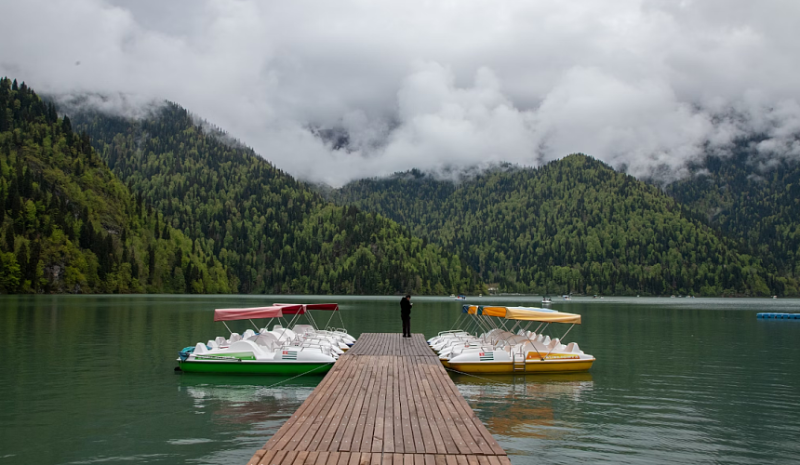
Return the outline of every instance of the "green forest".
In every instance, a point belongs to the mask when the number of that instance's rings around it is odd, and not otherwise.
[[[307,186],[276,168],[252,151],[201,127],[185,109],[169,102],[151,119],[135,120],[90,113],[75,115],[76,126],[88,133],[100,157],[134,194],[162,213],[167,224],[200,244],[228,270],[232,286],[240,293],[325,294],[392,294],[406,292],[425,294],[447,294],[461,292],[486,292],[479,276],[462,260],[439,247],[409,234],[392,220],[348,206],[339,207],[325,200]]]
[[[691,209],[724,234],[738,241],[743,249],[762,259],[765,267],[773,273],[800,276],[800,164],[783,158],[759,159],[751,146],[754,141],[742,141],[731,157],[710,156],[693,169],[693,176],[667,186],[668,193]]]
[[[413,233],[461,256],[490,284],[505,292],[552,294],[671,295],[798,295],[798,283],[792,274],[766,265],[760,254],[755,254],[735,240],[728,239],[709,225],[692,209],[683,206],[656,187],[633,178],[585,155],[575,154],[538,168],[500,166],[489,172],[455,183],[415,171],[394,174],[391,178],[358,180],[328,194],[336,202],[385,215],[408,227]]]
[[[662,188],[627,175],[581,153],[533,169],[504,165],[453,182],[414,170],[379,179],[356,180],[340,189],[312,187],[295,179],[174,103],[165,103],[148,118],[134,119],[86,111],[68,111],[68,117],[24,84],[5,78],[0,80],[0,293],[150,293],[419,294],[486,293],[490,287],[508,293],[564,294],[750,296],[799,295],[800,252],[800,167],[786,160],[772,161],[769,170],[757,165],[747,142],[730,158],[708,157],[692,169],[694,176]]]
[[[140,196],[136,196],[115,176],[92,148],[88,135],[75,132],[69,117],[59,118],[53,104],[45,103],[32,89],[3,77],[0,81],[0,224],[0,293],[126,293],[130,292],[175,293],[191,292],[224,293],[237,291],[225,267],[208,249],[168,224],[161,213],[155,210]]]

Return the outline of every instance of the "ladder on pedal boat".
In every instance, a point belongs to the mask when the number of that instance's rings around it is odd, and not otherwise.
[[[516,354],[512,353],[512,368],[513,372],[526,372],[526,357]]]

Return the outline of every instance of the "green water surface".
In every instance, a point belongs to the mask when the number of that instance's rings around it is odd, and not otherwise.
[[[568,338],[599,360],[588,374],[554,376],[452,376],[465,398],[516,463],[800,463],[800,321],[760,321],[755,314],[761,311],[800,311],[800,301],[755,299],[577,298],[565,303],[558,298],[550,308],[583,314],[584,324],[572,330]],[[227,333],[223,325],[212,321],[214,308],[246,307],[281,302],[339,302],[344,325],[355,335],[365,332],[400,332],[399,298],[368,297],[136,296],[0,296],[0,464],[185,464],[244,464],[312,392],[321,376],[291,378],[173,374],[178,349]],[[430,337],[452,325],[463,303],[447,298],[413,298],[412,330]],[[467,304],[538,305],[539,297],[468,298]],[[232,329],[243,333],[250,323],[234,322]]]

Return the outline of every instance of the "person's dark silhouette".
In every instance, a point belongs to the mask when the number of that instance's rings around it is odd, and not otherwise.
[[[410,301],[411,297],[409,293],[406,296],[402,298],[400,303],[401,311],[401,316],[403,328],[403,337],[411,337],[410,324],[410,316],[411,308],[413,304]]]

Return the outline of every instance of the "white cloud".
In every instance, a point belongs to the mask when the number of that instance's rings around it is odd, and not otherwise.
[[[0,0],[0,73],[23,79],[41,93],[106,93],[105,108],[124,101],[127,112],[155,99],[170,99],[227,131],[285,170],[302,177],[339,184],[356,177],[380,175],[413,168],[433,169],[506,161],[532,166],[579,150],[643,176],[655,169],[680,177],[686,162],[701,154],[706,144],[723,154],[737,136],[758,133],[768,137],[755,148],[766,157],[799,157],[800,151],[795,135],[800,131],[800,97],[795,77],[800,71],[800,41],[794,19],[800,16],[800,2],[715,0],[700,1],[642,0],[459,2],[392,1],[378,5],[357,0],[272,2],[252,0],[24,0]],[[340,150],[316,136],[319,128],[334,128],[349,135],[349,147]]]

